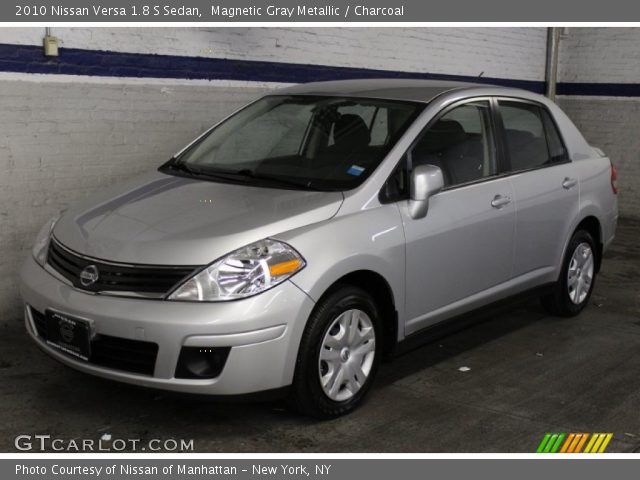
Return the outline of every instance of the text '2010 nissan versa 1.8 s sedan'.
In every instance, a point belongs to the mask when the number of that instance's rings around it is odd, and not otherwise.
[[[361,80],[310,84],[288,88],[259,99],[212,128],[155,171],[74,205],[44,226],[20,276],[28,332],[45,352],[73,368],[110,379],[176,391],[226,396],[260,392],[283,393],[301,412],[328,418],[351,411],[369,390],[382,357],[430,326],[504,298],[542,286],[542,304],[554,315],[575,316],[588,304],[603,253],[614,237],[617,220],[616,170],[601,151],[590,146],[557,105],[538,94],[507,88],[427,81]]]

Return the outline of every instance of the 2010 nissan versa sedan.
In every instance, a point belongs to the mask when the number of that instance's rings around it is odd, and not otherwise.
[[[300,411],[320,417],[332,417],[351,411],[369,390],[382,357],[429,327],[501,299],[542,286],[542,303],[553,315],[576,316],[588,303],[605,249],[613,239],[617,221],[616,170],[599,149],[590,146],[558,106],[542,96],[517,89],[431,81],[359,80],[309,84],[287,88],[255,101],[210,129],[155,171],[86,200],[44,225],[20,276],[28,332],[46,353],[77,370],[119,381],[183,392],[225,396],[262,392],[283,392]]]

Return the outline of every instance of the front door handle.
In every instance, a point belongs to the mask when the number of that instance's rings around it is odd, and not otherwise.
[[[572,188],[577,184],[577,180],[572,178],[566,177],[565,177],[562,183],[562,187],[567,190],[571,189]]]
[[[499,209],[507,205],[511,202],[511,198],[507,196],[499,195],[498,193],[491,202],[491,206],[494,208]]]

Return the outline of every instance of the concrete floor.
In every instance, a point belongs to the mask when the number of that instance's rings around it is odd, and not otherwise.
[[[0,451],[14,451],[13,438],[20,433],[49,434],[67,439],[97,439],[106,432],[114,438],[194,438],[195,451],[218,452],[534,452],[545,432],[614,432],[608,452],[640,452],[640,223],[622,222],[615,244],[608,253],[590,305],[577,319],[548,318],[535,301],[525,302],[462,331],[425,346],[384,365],[366,404],[348,417],[321,423],[289,413],[278,404],[222,404],[195,401],[93,378],[61,366],[39,351],[28,339],[18,317],[4,323],[0,337]],[[459,372],[461,366],[469,367],[471,371]]]

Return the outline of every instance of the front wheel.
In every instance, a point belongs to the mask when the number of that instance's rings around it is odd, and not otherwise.
[[[574,234],[569,243],[558,281],[554,285],[552,291],[541,298],[543,306],[552,314],[560,316],[569,317],[579,314],[586,306],[592,293],[595,282],[596,272],[596,247],[593,238],[587,231],[579,230]]]
[[[300,345],[290,400],[294,407],[303,413],[320,418],[333,418],[347,413],[352,410],[360,403],[370,387],[377,370],[380,359],[380,322],[379,311],[373,299],[362,289],[351,286],[343,286],[319,302],[310,317]]]

